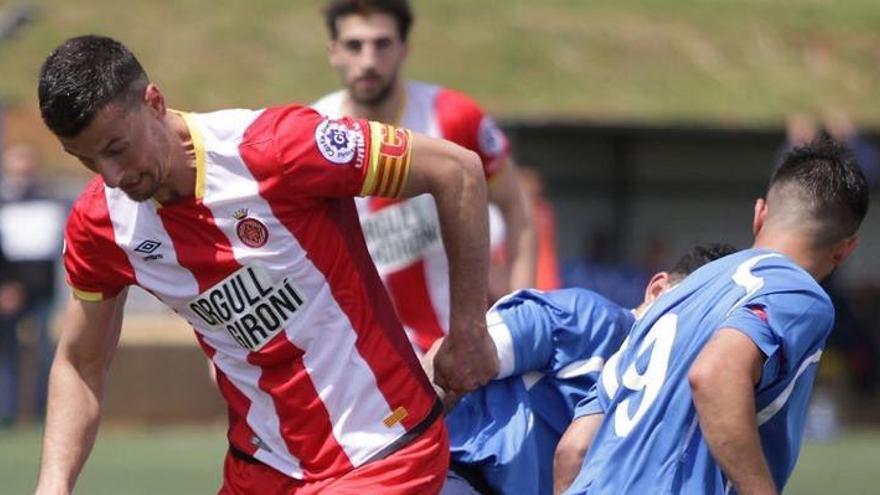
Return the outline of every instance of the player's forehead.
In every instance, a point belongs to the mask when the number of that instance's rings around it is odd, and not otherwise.
[[[117,103],[110,103],[101,108],[96,114],[87,127],[74,137],[61,137],[60,141],[65,151],[75,156],[89,158],[96,155],[113,142],[129,140],[133,138],[134,127],[133,122],[134,110]]]
[[[387,38],[399,40],[399,36],[397,22],[393,16],[383,13],[373,13],[368,15],[356,14],[351,14],[340,17],[336,22],[339,41],[366,41]]]

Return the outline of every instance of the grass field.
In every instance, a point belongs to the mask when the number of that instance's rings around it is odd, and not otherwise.
[[[139,495],[143,494],[188,495],[217,493],[225,444],[223,430],[218,428],[202,429],[171,428],[154,430],[128,430],[108,429],[103,432],[77,487],[77,493],[95,495]],[[849,432],[837,440],[829,443],[807,443],[786,493],[798,495],[825,495],[832,493],[851,495],[876,494],[878,480],[877,461],[880,456],[880,430],[858,430]],[[34,429],[21,429],[13,432],[0,432],[0,493],[12,495],[25,494],[32,491],[38,466],[39,432]]]
[[[598,0],[413,0],[417,15],[407,73],[415,77],[438,81],[468,91],[499,115],[560,115],[659,121],[778,122],[792,109],[819,110],[829,104],[851,112],[859,121],[880,124],[880,107],[872,104],[880,78],[880,3],[873,0],[736,0],[621,0],[614,2]],[[326,32],[319,12],[324,0],[256,0],[248,2],[229,0],[86,0],[74,3],[63,0],[36,0],[42,14],[19,37],[0,46],[0,92],[15,105],[33,108],[38,66],[49,50],[67,36],[95,32],[117,36],[131,46],[157,81],[168,90],[173,105],[197,109],[237,105],[260,105],[293,99],[307,102],[336,87],[338,82],[325,57]]]

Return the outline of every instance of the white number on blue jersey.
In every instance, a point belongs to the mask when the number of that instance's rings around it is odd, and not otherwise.
[[[626,436],[636,425],[656,399],[665,380],[673,342],[677,331],[677,314],[666,314],[659,319],[647,333],[633,361],[622,376],[621,385],[636,393],[645,391],[634,414],[629,416],[630,398],[623,399],[617,406],[614,413],[614,423],[615,433],[621,437]],[[615,377],[603,375],[603,384],[611,397],[619,386]],[[622,351],[628,343],[629,339],[609,361],[609,375],[614,375]],[[640,357],[650,352],[649,362],[644,372],[639,374],[636,364]]]

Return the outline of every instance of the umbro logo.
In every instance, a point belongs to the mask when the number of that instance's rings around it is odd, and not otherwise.
[[[133,251],[141,253],[148,255],[143,258],[146,261],[150,261],[164,258],[161,253],[153,254],[161,245],[162,243],[158,241],[147,239],[149,240],[142,241]]]

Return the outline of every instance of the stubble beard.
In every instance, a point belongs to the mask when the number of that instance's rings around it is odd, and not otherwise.
[[[353,84],[349,88],[349,95],[355,104],[363,106],[378,106],[386,101],[390,96],[394,88],[396,79],[392,79],[380,88],[373,94],[355,91]]]

